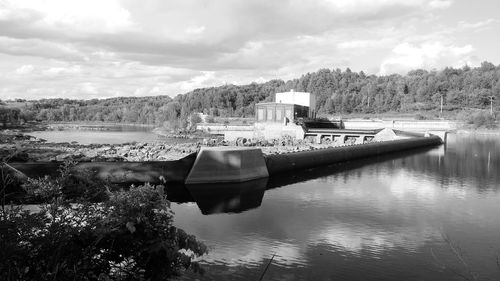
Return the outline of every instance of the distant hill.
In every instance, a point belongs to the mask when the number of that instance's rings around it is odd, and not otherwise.
[[[440,71],[413,70],[406,75],[390,75],[386,76],[366,75],[362,72],[353,72],[349,69],[342,71],[338,69],[321,69],[289,81],[273,80],[263,83],[254,83],[247,85],[227,85],[216,87],[198,89],[172,98],[165,96],[137,97],[125,97],[96,100],[45,99],[33,101],[17,101],[15,107],[21,108],[21,118],[51,121],[100,121],[130,123],[168,124],[183,128],[193,112],[203,112],[214,116],[231,117],[253,117],[255,103],[272,100],[274,93],[292,90],[310,92],[317,95],[317,109],[318,115],[363,113],[368,114],[390,112],[406,113],[432,111],[437,112],[443,98],[443,111],[458,111],[472,108],[481,109],[489,109],[491,96],[497,101],[500,97],[500,67],[484,61],[479,67],[446,68]],[[495,110],[500,109],[499,101],[494,104]]]

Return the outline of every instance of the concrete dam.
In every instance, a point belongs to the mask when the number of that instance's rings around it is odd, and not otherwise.
[[[213,125],[206,129],[216,134],[223,132],[226,140],[247,138],[264,139],[278,139],[284,137],[307,140],[312,143],[331,143],[331,147],[296,152],[273,154],[263,154],[260,148],[235,146],[202,147],[199,152],[174,161],[128,162],[79,162],[73,167],[74,173],[86,176],[91,176],[118,184],[128,184],[149,182],[153,184],[170,183],[179,183],[188,185],[232,183],[241,183],[264,178],[296,170],[301,170],[396,152],[430,146],[436,146],[446,141],[446,131],[409,132],[394,129],[396,123],[391,122],[392,128],[373,127],[357,124],[365,129],[347,128],[343,122],[320,119],[316,118],[316,98],[313,94],[302,92],[293,91],[275,94],[275,101],[255,104],[255,123],[251,126],[240,127],[236,126],[230,127],[225,125],[220,128]],[[11,163],[7,165],[19,178],[34,177],[55,174],[61,163],[47,162],[38,162],[34,163]],[[438,129],[434,126],[429,129]]]
[[[276,154],[263,154],[259,148],[251,147],[232,147],[228,146],[216,147],[202,147],[199,152],[175,161],[127,162],[82,162],[75,165],[74,173],[88,173],[92,176],[114,183],[127,184],[148,182],[153,184],[170,183],[182,183],[187,185],[198,184],[225,183],[239,183],[269,177],[296,170],[301,170],[359,159],[378,156],[395,152],[440,145],[445,140],[446,132],[442,136],[383,130],[374,136],[374,141],[367,143],[352,144],[304,151]],[[61,162],[35,162],[33,163],[8,163],[9,167],[21,178],[26,177],[37,177],[55,174]],[[379,135],[392,133],[392,140],[382,141],[376,141]]]

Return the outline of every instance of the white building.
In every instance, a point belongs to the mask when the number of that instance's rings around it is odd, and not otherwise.
[[[294,104],[309,107],[309,112],[308,117],[314,118],[316,114],[315,110],[316,104],[316,96],[310,93],[306,92],[295,92],[293,89],[289,92],[283,92],[275,94],[275,103]]]

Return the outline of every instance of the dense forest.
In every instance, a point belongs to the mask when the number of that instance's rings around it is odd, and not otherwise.
[[[363,72],[353,72],[349,68],[344,71],[325,69],[303,75],[299,78],[287,81],[277,80],[240,86],[232,85],[199,89],[171,98],[167,96],[137,97],[126,97],[88,100],[46,99],[31,101],[22,100],[8,101],[0,106],[0,124],[37,120],[48,121],[102,121],[109,122],[174,125],[182,128],[193,113],[200,112],[214,116],[229,117],[253,117],[255,103],[272,100],[274,92],[282,92],[291,90],[311,92],[317,96],[317,111],[319,115],[331,115],[359,113],[366,114],[378,114],[387,112],[404,113],[427,112],[437,112],[443,99],[443,109],[446,113],[479,109],[490,109],[490,102],[493,101],[493,109],[498,111],[500,102],[496,102],[500,97],[500,67],[484,61],[479,67],[446,68],[440,71],[414,70],[403,76],[396,74],[385,76],[367,75]]]

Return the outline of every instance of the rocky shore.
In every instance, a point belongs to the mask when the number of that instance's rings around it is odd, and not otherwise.
[[[69,159],[86,162],[91,161],[166,161],[179,159],[197,151],[203,146],[238,146],[257,147],[262,149],[263,153],[268,154],[284,153],[336,146],[338,145],[334,143],[324,144],[313,144],[304,140],[295,140],[291,138],[284,138],[272,141],[244,139],[244,138],[239,139],[235,142],[228,142],[218,139],[213,139],[206,138],[201,141],[198,140],[193,142],[172,144],[171,142],[163,141],[157,141],[149,143],[128,143],[115,145],[105,144],[99,144],[83,145],[75,143],[49,143],[21,133],[12,131],[10,132],[2,131],[0,134],[0,158],[10,162],[55,161],[62,161]]]

